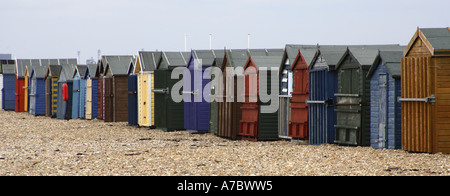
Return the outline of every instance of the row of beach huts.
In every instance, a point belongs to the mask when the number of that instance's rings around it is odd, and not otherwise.
[[[356,146],[370,146],[374,148],[401,149],[412,152],[450,153],[450,28],[418,28],[408,45],[288,45],[279,49],[241,49],[193,50],[189,52],[139,51],[137,55],[102,56],[96,64],[79,65],[77,59],[27,59],[1,60],[0,84],[1,94],[0,102],[2,109],[62,119],[98,119],[107,122],[127,122],[132,126],[155,128],[167,131],[184,130],[194,133],[211,133],[224,138],[257,141],[286,139],[307,141],[310,145],[333,144]],[[262,92],[277,96],[277,112],[265,113],[260,108],[274,104],[263,96],[258,96]],[[184,66],[184,72],[190,72],[191,77],[173,77],[172,71]],[[263,72],[267,74],[278,74],[277,81],[259,79]],[[181,89],[177,94],[190,101],[176,101],[173,97],[176,87]],[[221,70],[223,74],[213,74],[208,67]],[[225,71],[230,68],[237,72],[232,74]],[[256,88],[248,88],[256,81]],[[210,77],[192,77],[196,74]],[[202,69],[197,69],[201,61]]]

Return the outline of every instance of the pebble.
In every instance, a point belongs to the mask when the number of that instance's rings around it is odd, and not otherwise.
[[[402,150],[374,149],[370,147],[349,147],[330,144],[317,146],[303,145],[288,141],[256,142],[227,140],[211,134],[191,134],[185,131],[167,132],[129,126],[125,123],[105,123],[99,120],[59,120],[46,117],[0,110],[0,176],[137,176],[276,176],[423,176],[450,175],[450,156],[446,154],[411,153]]]

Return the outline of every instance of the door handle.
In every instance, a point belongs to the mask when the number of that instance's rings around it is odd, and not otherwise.
[[[398,102],[421,102],[430,103],[434,104],[435,103],[435,99],[436,99],[434,94],[431,95],[431,96],[424,98],[404,98],[398,97]]]

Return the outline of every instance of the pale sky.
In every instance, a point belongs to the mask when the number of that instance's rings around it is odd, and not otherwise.
[[[97,49],[105,55],[136,54],[140,50],[184,51],[185,45],[184,36],[187,35],[187,49],[209,49],[209,35],[212,34],[212,48],[217,49],[243,49],[247,48],[247,35],[251,33],[250,48],[283,48],[287,44],[320,44],[324,45],[379,44],[407,44],[418,27],[450,27],[450,0],[274,0],[105,0],[0,0],[0,53],[10,53],[16,58],[77,58],[77,51],[81,52],[81,63],[92,57],[97,61]]]

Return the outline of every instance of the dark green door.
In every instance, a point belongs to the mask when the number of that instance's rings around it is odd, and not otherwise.
[[[155,78],[154,88],[155,102],[155,124],[158,129],[161,129],[165,131],[167,130],[167,103],[166,99],[167,95],[167,86],[168,86],[166,78],[167,72],[166,70],[155,70],[154,76]]]
[[[337,118],[337,123],[335,126],[335,143],[339,144],[352,145],[361,145],[361,104],[362,100],[361,93],[361,80],[362,76],[361,70],[356,68],[350,69],[343,69],[339,70],[339,93],[336,94],[337,100],[336,106]]]

